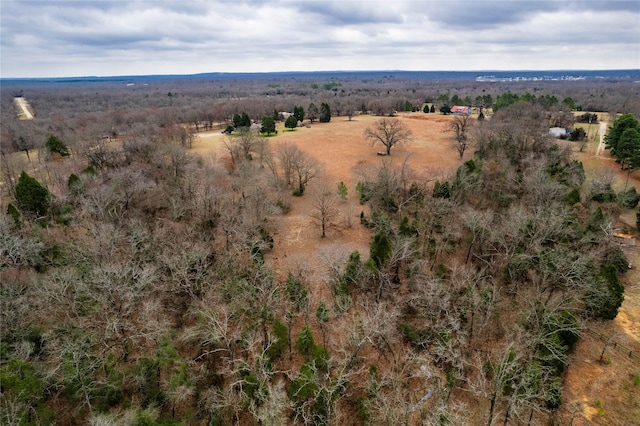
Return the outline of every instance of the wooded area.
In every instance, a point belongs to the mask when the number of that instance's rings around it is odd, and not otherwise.
[[[623,300],[629,261],[613,236],[619,215],[637,208],[639,197],[633,184],[618,191],[610,175],[588,176],[569,142],[552,139],[548,128],[560,125],[572,128],[583,112],[621,116],[607,142],[629,177],[640,167],[637,118],[640,114],[640,88],[636,82],[607,80],[502,82],[337,78],[327,82],[284,77],[234,80],[182,81],[178,78],[131,86],[114,83],[40,83],[20,87],[35,112],[34,120],[18,120],[11,87],[2,89],[0,257],[1,288],[0,405],[2,424],[366,425],[567,424],[563,403],[563,378],[583,329],[615,318]],[[282,135],[360,117],[376,116],[369,127],[341,143],[362,145],[362,153],[372,153],[371,140],[381,142],[386,149],[373,168],[344,171],[358,176],[355,186],[322,178],[322,161]],[[308,215],[318,226],[318,239],[330,239],[338,227],[363,229],[368,249],[330,253],[286,270],[274,269],[280,222],[301,199],[311,199]],[[461,104],[475,108],[472,116],[444,116],[456,167],[444,174],[426,176],[398,158],[396,145],[412,139],[405,114],[434,115],[440,106]],[[206,132],[219,134],[222,155],[202,155],[193,151],[194,140]],[[360,201],[359,223],[337,220],[348,197]],[[397,125],[401,139],[386,139],[380,132]]]

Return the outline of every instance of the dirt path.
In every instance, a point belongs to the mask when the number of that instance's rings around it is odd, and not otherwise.
[[[15,103],[21,111],[22,112],[18,114],[21,120],[32,120],[34,117],[30,110],[30,107],[28,103],[25,98],[21,97],[15,97],[14,100]]]
[[[605,144],[604,139],[607,128],[607,123],[601,120],[600,125],[600,129],[599,133],[600,139],[596,153],[596,157],[600,157],[605,148]]]

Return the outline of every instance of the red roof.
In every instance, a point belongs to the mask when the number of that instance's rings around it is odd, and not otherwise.
[[[457,113],[470,114],[471,112],[471,108],[468,106],[456,106],[458,105],[451,107],[451,113]]]

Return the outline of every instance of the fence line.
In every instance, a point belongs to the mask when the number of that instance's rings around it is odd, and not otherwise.
[[[618,341],[594,329],[585,326],[584,330],[603,341],[608,342],[606,346],[607,348],[616,349],[633,359],[640,360],[640,351],[629,348]]]

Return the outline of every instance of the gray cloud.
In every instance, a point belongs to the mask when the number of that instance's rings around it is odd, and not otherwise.
[[[288,1],[124,1],[27,1],[3,0],[1,4],[1,77],[174,73],[354,69],[451,69],[640,68],[640,1],[462,1]]]

